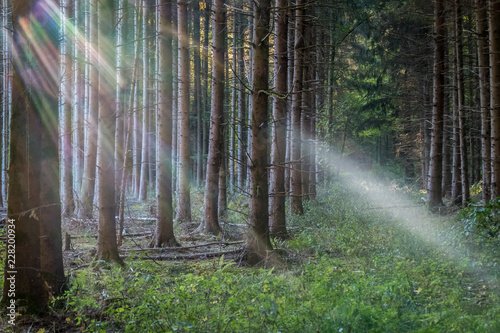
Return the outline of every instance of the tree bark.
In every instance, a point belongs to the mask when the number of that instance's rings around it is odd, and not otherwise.
[[[272,153],[272,164],[270,184],[270,190],[271,196],[270,201],[269,214],[270,234],[275,237],[284,238],[289,238],[286,228],[286,214],[285,201],[286,197],[285,188],[285,168],[286,146],[287,103],[286,98],[287,93],[288,63],[288,49],[287,45],[288,19],[287,0],[276,0],[275,24],[276,28],[274,59],[274,78],[275,94],[273,102],[273,118]]]
[[[292,115],[291,126],[292,124],[292,132],[291,157],[292,162],[291,179],[291,197],[290,201],[292,214],[303,215],[302,194],[301,152],[301,147],[302,143],[301,128],[302,100],[303,81],[304,41],[304,17],[303,0],[297,0],[296,4],[297,8],[296,11],[295,24],[296,28],[295,30],[294,75]]]
[[[442,143],[444,104],[444,69],[445,52],[444,47],[445,35],[444,12],[444,0],[436,0],[434,6],[435,47],[434,62],[434,90],[432,120],[432,128],[430,154],[429,176],[427,189],[427,199],[430,209],[434,209],[438,206],[442,205],[442,190],[441,186],[442,166]]]
[[[72,24],[70,23],[64,25],[64,36],[65,50],[63,64],[64,71],[61,80],[61,91],[64,113],[62,135],[63,177],[63,190],[64,188],[62,213],[66,216],[73,215],[75,207],[73,193],[73,166],[72,133],[72,82],[73,78],[72,45],[72,38],[69,27]],[[73,6],[69,0],[64,1],[65,20],[70,21],[73,16]]]
[[[491,70],[490,75],[490,85],[491,93],[490,97],[491,117],[492,155],[492,196],[495,198],[500,195],[500,0],[490,0],[489,23],[490,60],[490,66]]]
[[[272,248],[269,235],[268,174],[267,170],[268,166],[268,96],[269,54],[270,14],[271,0],[266,0],[254,1],[254,16],[253,59],[252,111],[250,128],[251,132],[250,174],[251,176],[249,218],[250,232],[248,260],[249,264],[256,264],[267,259]]]
[[[89,112],[87,121],[88,125],[87,132],[86,152],[82,190],[82,205],[80,213],[80,217],[92,217],[93,211],[95,188],[96,167],[97,159],[98,116],[99,104],[99,80],[98,55],[94,52],[90,52],[90,63],[91,67],[90,76],[90,89]],[[93,0],[90,5],[90,20],[89,24],[90,28],[91,47],[94,51],[98,49],[98,26],[97,22],[98,18],[97,1]]]
[[[219,175],[222,159],[223,136],[224,88],[224,60],[225,54],[224,43],[226,22],[225,15],[224,0],[214,0],[212,6],[214,15],[213,28],[213,59],[212,66],[213,70],[212,79],[212,90],[209,143],[209,148],[207,164],[206,185],[204,195],[204,209],[201,230],[206,233],[217,234],[221,232],[219,224],[218,208],[219,190]]]
[[[177,214],[177,220],[181,221],[191,221],[190,186],[190,166],[189,127],[189,118],[190,70],[188,23],[187,8],[188,4],[186,0],[178,0],[178,27],[179,49],[179,71],[178,75],[179,87],[179,110],[180,114],[179,139],[179,155],[180,161],[179,184],[179,192]]]
[[[100,60],[98,64],[100,76],[99,85],[99,126],[98,130],[99,178],[99,222],[96,259],[123,264],[118,252],[116,235],[115,216],[115,175],[114,152],[115,143],[116,109],[115,101],[116,75],[106,75],[107,70],[114,69],[115,63],[115,46],[113,43],[113,37],[115,28],[114,9],[115,11],[114,0],[100,0],[99,13],[99,49]],[[105,43],[105,41],[111,41],[111,43]]]
[[[125,33],[124,32],[124,26],[126,19],[127,12],[124,10],[125,2],[124,0],[118,0],[117,12],[116,41],[116,76],[117,80],[116,91],[116,132],[115,155],[115,163],[116,167],[115,174],[115,184],[116,202],[118,207],[120,200],[120,190],[122,182],[121,179],[123,174],[122,169],[124,165],[125,128],[125,121],[126,123],[124,100],[124,90],[126,83],[124,53],[125,49],[123,45]]]
[[[459,0],[455,0],[455,21],[456,41],[455,45],[457,62],[457,69],[458,107],[460,151],[460,159],[462,187],[462,204],[466,204],[469,200],[470,195],[469,188],[469,179],[466,136],[465,121],[465,110],[464,105],[465,101],[463,59],[463,37],[462,12],[461,5]]]
[[[201,19],[199,2],[195,2],[193,5],[193,27],[194,69],[194,108],[196,116],[196,185],[199,186],[202,184],[203,174],[203,125],[202,110],[201,81],[202,75],[201,71],[200,38],[200,31],[201,27],[200,20]]]
[[[486,203],[492,199],[491,186],[491,138],[490,115],[490,103],[489,78],[489,61],[488,30],[487,0],[475,0],[476,6],[476,28],[478,37],[477,40],[477,47],[479,74],[480,99],[481,115],[481,145],[483,193],[483,201]]]
[[[238,158],[239,162],[238,167],[238,185],[240,189],[244,189],[245,187],[247,172],[247,136],[248,138],[247,129],[247,105],[246,96],[247,96],[245,84],[245,49],[243,46],[243,42],[245,37],[244,26],[245,21],[242,15],[238,15],[239,24],[238,25],[238,76],[239,80],[238,87],[239,90],[238,95]]]
[[[6,305],[15,300],[16,312],[23,314],[41,313],[45,311],[50,297],[49,292],[57,295],[64,280],[64,273],[62,269],[62,243],[60,231],[61,219],[58,143],[59,137],[58,97],[60,80],[59,63],[59,31],[53,17],[43,6],[35,7],[34,1],[29,0],[14,4],[12,17],[13,27],[12,46],[16,53],[16,62],[12,69],[13,79],[8,204],[8,230],[13,230],[15,245],[15,264],[5,259],[5,279],[2,303]],[[12,247],[7,246],[6,258],[12,258]],[[36,29],[41,22],[54,29]],[[10,291],[12,283],[7,281],[15,281],[15,296]],[[34,48],[35,41],[44,40],[44,44]],[[39,73],[36,78],[29,73]],[[37,15],[32,15],[31,9]]]
[[[142,111],[142,149],[140,181],[138,198],[144,203],[147,199],[147,192],[149,172],[149,129],[150,107],[149,92],[150,88],[149,73],[149,59],[150,52],[148,51],[149,47],[149,34],[150,30],[148,24],[150,18],[149,9],[150,5],[148,0],[142,0],[143,14],[142,20],[143,28],[142,26],[143,48],[143,70]]]
[[[172,37],[170,32],[173,31],[172,18],[172,4],[171,0],[163,0],[159,7],[160,21],[159,49],[160,51],[160,73],[161,77],[160,86],[160,103],[157,118],[158,133],[157,140],[158,151],[157,164],[157,186],[158,192],[157,196],[158,210],[157,222],[155,238],[153,247],[165,247],[180,246],[174,237],[173,222],[172,189],[172,122],[173,82],[172,67],[173,63],[172,54]]]

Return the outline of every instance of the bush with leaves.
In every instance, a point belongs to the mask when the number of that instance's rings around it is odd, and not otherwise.
[[[484,206],[482,205],[470,204],[465,208],[461,210],[459,215],[463,223],[464,233],[468,236],[471,234],[477,234],[493,238],[498,238],[500,235],[500,196],[499,198],[492,200]]]

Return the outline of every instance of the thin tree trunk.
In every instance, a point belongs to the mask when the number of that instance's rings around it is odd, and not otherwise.
[[[246,107],[247,105],[246,96],[247,96],[245,84],[245,50],[243,46],[245,35],[244,23],[245,21],[242,15],[238,15],[239,24],[238,25],[238,77],[239,81],[238,86],[239,91],[238,94],[238,158],[239,162],[238,167],[238,185],[240,189],[244,189],[245,187],[247,171],[247,139],[247,111]]]
[[[291,197],[290,201],[292,214],[303,215],[302,196],[301,149],[302,139],[301,132],[302,94],[304,50],[304,19],[303,0],[297,0],[296,4],[297,8],[296,10],[295,25],[296,27],[295,32],[294,77],[292,113],[292,122],[291,120],[292,130],[291,159],[293,163],[291,173]]]
[[[275,94],[273,102],[273,123],[274,121],[272,140],[272,164],[270,184],[270,190],[271,196],[270,201],[269,214],[270,234],[275,237],[288,238],[288,234],[286,228],[286,214],[285,201],[286,197],[285,188],[285,168],[286,146],[287,101],[286,100],[287,91],[288,65],[288,49],[287,45],[288,19],[287,0],[276,0],[275,24],[276,28],[275,46],[274,57],[275,68],[274,78]]]
[[[488,27],[487,4],[487,0],[475,0],[476,6],[476,28],[478,37],[477,40],[477,47],[479,74],[480,99],[481,115],[481,146],[483,191],[483,200],[485,204],[492,199],[491,184],[491,138],[490,115],[489,67]]]
[[[63,174],[63,190],[64,188],[62,213],[66,216],[72,216],[74,211],[73,182],[73,170],[72,129],[72,82],[73,76],[72,47],[72,37],[68,28],[71,23],[65,24],[64,38],[65,48],[63,69],[64,68],[63,76],[61,79],[61,89],[65,89],[61,93],[63,99],[64,111],[62,138]],[[73,10],[71,1],[65,0],[65,20],[70,21],[73,16]]]
[[[91,70],[90,77],[91,81],[88,120],[86,151],[84,171],[82,197],[82,209],[80,212],[80,217],[92,217],[94,201],[97,157],[97,139],[98,135],[97,131],[98,127],[99,89],[99,84],[98,55],[94,52],[90,52],[90,58]],[[92,49],[97,50],[98,40],[97,22],[98,18],[97,1],[93,0],[90,7],[90,33]]]
[[[434,11],[435,43],[434,76],[434,94],[432,118],[432,130],[430,154],[429,176],[427,198],[430,210],[442,204],[442,190],[441,186],[442,166],[442,146],[444,94],[444,63],[445,57],[444,42],[445,38],[444,9],[444,0],[435,0]]]
[[[460,160],[462,184],[462,203],[465,204],[469,201],[470,194],[469,189],[469,178],[467,154],[467,150],[465,122],[465,111],[464,106],[465,100],[463,62],[463,40],[462,12],[460,2],[459,0],[455,0],[455,15],[456,45],[457,69],[458,91],[458,102],[459,124],[460,148]]]
[[[203,101],[202,112],[205,114],[210,114],[209,89],[210,70],[208,53],[209,45],[209,40],[211,5],[211,0],[205,0],[205,8],[203,13],[204,19],[204,35],[202,57],[202,70],[204,79],[203,82],[203,90],[202,95]],[[203,176],[207,175],[206,174],[207,165],[205,156],[208,156],[208,151],[209,121],[203,119],[202,124],[202,134],[203,142],[202,146],[203,150],[203,164],[202,162],[203,170]]]
[[[84,128],[85,110],[84,106],[85,100],[84,96],[85,90],[85,63],[84,58],[85,54],[85,50],[82,50],[77,39],[74,42],[74,89],[73,98],[74,140],[74,151],[73,155],[74,163],[74,171],[73,176],[74,184],[74,188],[79,190],[74,192],[77,193],[82,187],[82,182],[85,157],[84,151],[85,149],[85,133]],[[83,7],[82,1],[76,0],[75,3],[75,11],[74,15],[75,19],[75,26],[85,25],[85,12],[82,7]],[[79,210],[81,208],[77,207],[75,208]],[[77,200],[75,203],[80,204]]]
[[[172,4],[171,0],[163,0],[159,7],[160,19],[160,34],[159,39],[160,61],[160,73],[161,77],[160,86],[160,103],[157,118],[158,133],[157,140],[158,149],[157,166],[157,184],[158,192],[157,197],[158,207],[158,211],[156,231],[153,247],[165,247],[180,246],[174,237],[173,222],[172,183],[172,121],[173,83],[172,66],[173,62],[172,55],[172,37],[170,33],[173,29],[172,20]]]
[[[118,0],[117,7],[116,46],[116,75],[117,79],[116,92],[116,134],[115,157],[115,163],[116,167],[115,176],[115,188],[117,208],[120,201],[120,189],[122,182],[121,178],[123,174],[121,169],[124,164],[124,155],[125,137],[124,133],[125,129],[125,118],[126,120],[124,109],[124,89],[126,82],[125,72],[124,49],[123,45],[125,33],[124,32],[124,26],[126,18],[126,13],[124,9],[125,0]]]
[[[460,145],[461,141],[460,130],[459,96],[458,63],[458,58],[456,55],[456,48],[454,48],[453,57],[453,76],[454,80],[453,85],[453,111],[452,115],[453,119],[453,162],[452,185],[452,202],[457,205],[462,205],[462,183],[461,162]]]
[[[121,180],[119,196],[119,228],[117,242],[118,246],[122,245],[124,227],[125,211],[126,178],[127,172],[128,160],[130,157],[130,151],[129,146],[133,128],[133,116],[135,101],[136,96],[135,91],[137,88],[138,55],[137,53],[136,53],[134,62],[130,95],[128,122],[126,131],[126,135],[124,151],[123,167],[121,171],[122,175]]]
[[[133,194],[138,197],[140,193],[141,170],[142,164],[142,126],[140,118],[140,110],[139,93],[140,91],[138,82],[136,88],[133,93],[136,94],[134,101],[135,104],[134,109],[134,124],[133,139],[134,143],[133,156]],[[135,54],[138,54],[140,47],[141,49],[142,21],[143,9],[142,0],[136,0],[135,6],[137,13],[134,17],[134,28],[136,39],[134,44]]]
[[[179,124],[179,154],[180,162],[179,185],[179,192],[177,214],[177,220],[182,221],[191,221],[190,184],[190,166],[189,127],[189,114],[190,78],[189,69],[190,65],[189,52],[188,18],[187,13],[187,0],[178,0],[178,27],[179,49],[179,71],[178,75],[179,81],[179,111],[180,115]]]
[[[214,14],[213,29],[213,59],[212,66],[213,70],[212,81],[212,91],[211,110],[210,125],[209,148],[207,164],[206,183],[204,198],[204,208],[202,224],[200,227],[203,232],[214,234],[218,234],[221,232],[219,224],[218,206],[219,194],[219,176],[223,152],[222,150],[224,137],[223,133],[224,89],[224,62],[225,52],[224,43],[226,22],[225,15],[224,0],[214,0],[212,6]]]
[[[500,0],[490,0],[489,23],[490,60],[490,66],[491,70],[490,75],[490,85],[491,93],[490,97],[491,115],[492,156],[492,196],[495,198],[500,195]]]
[[[150,18],[149,1],[147,0],[142,0],[143,13],[142,22],[143,26],[142,30],[143,44],[143,86],[142,113],[143,117],[142,124],[142,158],[139,191],[139,199],[144,203],[147,199],[147,192],[149,172],[149,129],[150,107],[149,92],[150,88],[149,71],[149,34],[150,30],[148,26],[148,22]]]
[[[112,40],[115,27],[115,11],[114,0],[100,0],[99,13],[99,31],[100,41],[98,50],[100,55],[99,68],[100,75],[99,86],[99,133],[98,137],[99,171],[99,223],[96,259],[123,264],[118,252],[115,221],[115,173],[114,156],[115,138],[116,116],[115,112],[116,108],[115,101],[116,75],[105,75],[104,66],[106,65],[114,68],[116,55],[115,54],[114,46],[102,42],[105,40]]]
[[[203,125],[202,110],[201,81],[202,75],[201,71],[200,44],[200,32],[201,26],[200,21],[201,17],[200,12],[200,7],[198,2],[196,2],[193,7],[193,32],[194,54],[194,107],[196,115],[196,183],[198,187],[202,184],[203,174]]]

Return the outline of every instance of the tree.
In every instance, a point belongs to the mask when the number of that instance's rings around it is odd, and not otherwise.
[[[481,121],[482,159],[483,201],[487,204],[491,199],[491,135],[489,101],[490,103],[489,78],[489,61],[488,34],[487,27],[488,23],[487,10],[487,0],[475,0],[476,8],[477,51],[478,57],[480,97]]]
[[[268,164],[267,160],[268,154],[268,91],[269,57],[270,12],[271,0],[261,0],[254,2],[253,62],[252,108],[250,129],[251,133],[250,172],[250,195],[249,218],[250,232],[248,260],[249,264],[255,264],[267,258],[272,247],[269,236],[268,191]]]
[[[490,98],[491,115],[492,159],[492,194],[494,198],[500,195],[500,0],[489,0],[489,32],[490,54],[490,66],[491,70],[490,75],[490,87],[491,91]]]
[[[209,143],[206,178],[206,185],[204,195],[204,210],[201,230],[213,234],[219,234],[221,230],[218,222],[219,174],[222,161],[223,134],[224,130],[223,125],[224,99],[224,71],[225,45],[225,31],[226,25],[224,0],[214,0],[212,6],[214,15],[213,28],[213,59],[212,66],[213,70],[212,79],[212,90]]]
[[[467,151],[465,133],[465,114],[464,105],[465,101],[463,59],[463,39],[462,10],[460,0],[455,0],[455,30],[456,36],[455,45],[456,70],[457,86],[457,103],[456,108],[458,119],[459,144],[460,156],[460,169],[461,173],[462,197],[461,203],[465,204],[468,202],[470,194],[469,193],[469,177],[468,170]]]
[[[442,151],[444,100],[444,68],[445,50],[444,46],[445,36],[444,11],[444,0],[436,0],[434,6],[435,49],[434,54],[434,92],[432,118],[432,130],[430,154],[429,177],[427,188],[427,200],[430,208],[433,209],[442,204],[442,190],[441,186],[442,166]]]
[[[178,27],[179,49],[179,71],[178,75],[179,85],[179,105],[180,121],[179,146],[180,167],[179,178],[179,192],[177,214],[178,221],[191,221],[190,186],[190,156],[189,137],[190,133],[189,128],[189,101],[190,73],[188,22],[187,10],[188,2],[185,0],[178,0]]]
[[[304,56],[304,17],[303,0],[297,0],[296,5],[296,10],[295,23],[296,27],[295,31],[294,76],[292,113],[291,124],[292,128],[291,159],[293,164],[291,174],[291,196],[290,201],[292,213],[300,215],[303,214],[302,197],[302,176],[300,158],[301,160],[301,125],[302,103],[302,95]]]
[[[154,243],[155,247],[169,247],[178,245],[174,235],[173,228],[172,185],[172,127],[173,83],[172,66],[173,62],[172,55],[172,33],[173,29],[172,20],[172,5],[171,0],[163,0],[159,6],[160,31],[159,31],[160,69],[161,78],[160,85],[160,102],[157,117],[158,134],[157,139],[158,152],[157,159],[157,184],[158,192],[157,196],[158,208],[157,225],[155,239]]]
[[[150,30],[148,26],[148,21],[150,20],[149,9],[150,5],[149,0],[142,0],[142,21],[143,29],[142,27],[143,49],[143,69],[142,112],[142,151],[139,193],[138,197],[143,202],[145,202],[147,198],[147,191],[149,172],[149,130],[150,108],[149,93],[150,89],[149,72],[150,61],[149,56],[151,52],[149,52],[149,40],[150,42],[149,34]]]
[[[70,0],[62,0],[61,5],[67,23],[63,25],[64,33],[64,59],[62,59],[64,71],[61,80],[65,84],[61,84],[62,89],[61,94],[64,111],[62,135],[63,175],[63,188],[64,190],[62,211],[65,216],[71,216],[74,211],[73,184],[73,175],[72,124],[72,81],[73,77],[72,44],[72,37],[70,34],[71,19],[73,15],[73,7]]]
[[[237,19],[240,23],[237,25],[238,43],[238,77],[239,79],[238,88],[238,153],[239,166],[238,167],[238,185],[240,189],[244,189],[245,187],[247,172],[247,147],[246,142],[248,136],[247,133],[247,111],[246,107],[247,105],[246,96],[247,96],[245,84],[245,49],[243,45],[243,42],[245,38],[244,25],[245,20],[241,14],[237,14]]]
[[[61,212],[59,186],[58,130],[59,126],[58,105],[59,83],[59,27],[57,21],[58,8],[56,3],[47,0],[36,5],[33,0],[14,3],[12,17],[13,31],[12,46],[16,55],[13,70],[12,110],[11,127],[8,206],[9,229],[14,231],[15,246],[15,265],[5,259],[5,281],[15,281],[15,294],[9,293],[12,283],[5,283],[2,302],[9,305],[15,300],[17,312],[24,314],[45,312],[51,292],[57,295],[64,280],[64,273],[62,269],[62,250],[60,234],[61,222]],[[14,249],[7,247],[6,258]],[[45,29],[37,29],[41,25]]]
[[[288,49],[287,45],[288,19],[287,0],[277,0],[276,5],[275,20],[276,32],[274,58],[275,66],[274,82],[275,92],[273,107],[273,118],[272,153],[272,164],[270,184],[270,192],[271,194],[269,212],[270,224],[270,232],[272,236],[277,236],[283,238],[287,238],[288,234],[286,230],[285,187],[285,173],[286,139],[287,107],[286,97],[288,89],[287,85],[288,81]]]
[[[118,252],[116,237],[115,214],[115,175],[114,152],[115,143],[116,109],[115,103],[116,75],[114,75],[115,67],[115,47],[113,38],[115,29],[115,9],[114,0],[100,0],[99,13],[99,43],[98,52],[100,56],[99,67],[99,106],[98,151],[99,167],[99,222],[97,248],[96,259],[123,264]]]
[[[87,120],[88,125],[85,148],[86,153],[85,158],[84,172],[82,188],[82,202],[81,209],[79,213],[80,217],[91,217],[93,213],[97,156],[97,139],[98,135],[97,131],[98,127],[99,80],[98,59],[98,54],[95,52],[90,52],[90,62],[91,66],[90,75],[90,87],[89,110]],[[98,19],[97,2],[93,0],[90,3],[89,23],[90,29],[90,42],[92,50],[98,50]]]

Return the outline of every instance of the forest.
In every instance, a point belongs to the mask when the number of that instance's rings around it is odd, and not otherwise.
[[[500,0],[0,0],[0,110],[0,332],[500,332]]]

